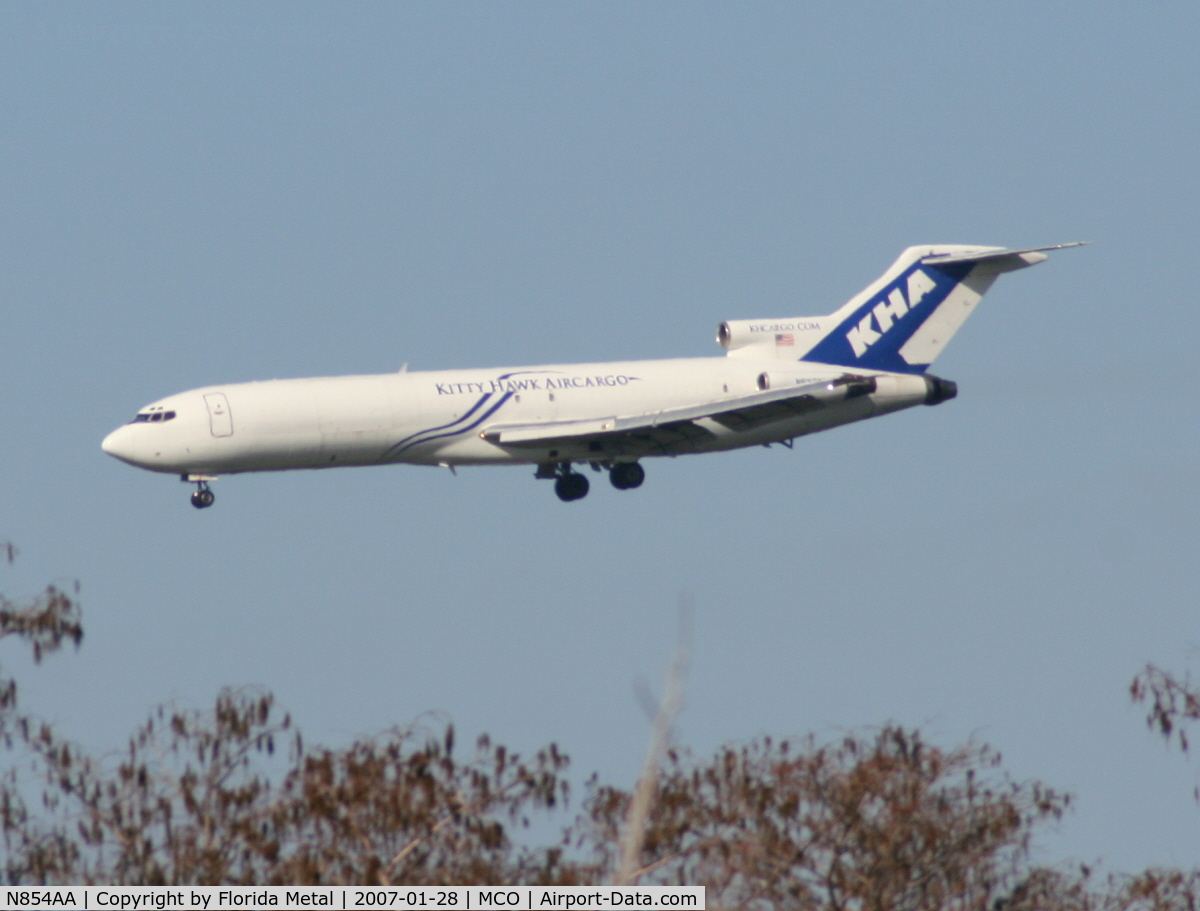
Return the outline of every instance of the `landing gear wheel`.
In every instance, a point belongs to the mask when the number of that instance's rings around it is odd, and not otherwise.
[[[191,503],[195,508],[200,509],[210,507],[215,501],[215,496],[210,489],[204,487],[194,491],[191,495]]]
[[[645,476],[645,471],[638,462],[620,462],[613,465],[610,471],[610,480],[614,488],[621,490],[637,488],[643,483]]]
[[[567,502],[577,500],[586,496],[591,486],[586,476],[574,472],[570,472],[557,478],[555,485],[555,491],[560,500]]]

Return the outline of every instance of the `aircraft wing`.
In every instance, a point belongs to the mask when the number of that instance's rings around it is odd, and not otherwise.
[[[876,388],[875,378],[846,374],[834,380],[758,392],[736,398],[630,416],[614,416],[595,420],[557,421],[491,426],[482,432],[485,439],[505,447],[560,445],[566,446],[586,444],[591,451],[613,454],[634,454],[686,452],[692,442],[716,436],[719,429],[714,424],[731,431],[744,431],[790,417],[807,413],[837,402],[872,393]]]

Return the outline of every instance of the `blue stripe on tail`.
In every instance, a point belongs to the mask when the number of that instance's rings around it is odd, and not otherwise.
[[[835,365],[901,373],[920,374],[926,371],[928,364],[908,364],[898,352],[971,270],[975,263],[956,263],[935,267],[917,262],[871,297],[804,355],[803,360]]]

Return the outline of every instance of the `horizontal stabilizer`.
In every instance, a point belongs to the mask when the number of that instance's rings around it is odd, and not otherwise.
[[[1022,257],[1028,254],[1037,254],[1086,245],[1089,242],[1073,242],[1041,247],[1018,249],[994,248],[982,248],[977,251],[970,251],[931,255],[922,258],[920,262],[930,265],[942,265],[956,263],[979,262],[1007,257]],[[1040,256],[1027,263],[1031,265],[1044,259],[1044,256]]]

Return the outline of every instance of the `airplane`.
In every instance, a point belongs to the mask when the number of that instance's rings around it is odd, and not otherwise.
[[[957,384],[926,372],[999,275],[1043,262],[1048,252],[1083,245],[1074,243],[1022,249],[956,245],[909,246],[885,273],[840,308],[824,316],[726,321],[717,330],[724,357],[693,358],[419,372],[292,379],[209,386],[169,396],[146,406],[102,441],[102,451],[139,468],[175,475],[196,486],[190,501],[199,510],[215,503],[209,484],[223,474],[402,463],[446,467],[495,464],[536,465],[535,478],[553,481],[558,498],[570,502],[587,496],[590,481],[575,465],[607,470],[612,486],[622,491],[640,487],[646,474],[640,460],[780,443],[791,447],[796,437],[920,405],[935,405],[957,396]]]

